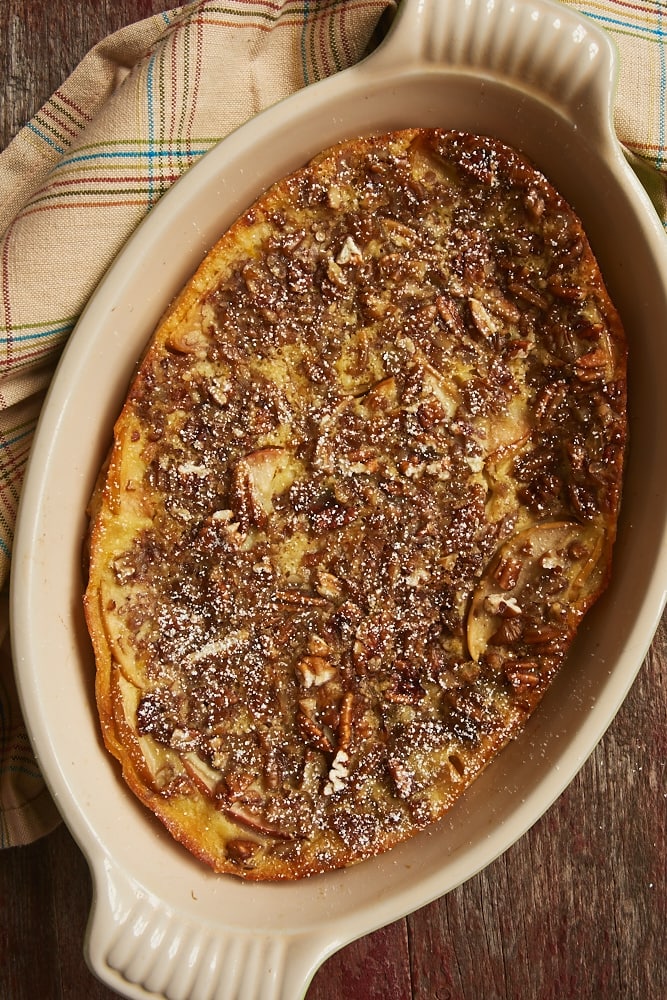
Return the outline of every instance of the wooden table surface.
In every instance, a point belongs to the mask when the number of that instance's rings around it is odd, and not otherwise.
[[[630,694],[599,746],[561,797],[520,841],[481,873],[440,900],[352,944],[327,961],[313,979],[306,1000],[612,1000],[665,1000],[667,993],[667,621],[665,617]],[[32,845],[0,852],[0,1000],[105,1000],[115,995],[90,974],[83,961],[82,944],[91,901],[91,885],[86,862],[63,824],[53,834]],[[0,143],[2,147],[64,79],[95,41],[126,24],[174,5],[157,0],[0,0]]]

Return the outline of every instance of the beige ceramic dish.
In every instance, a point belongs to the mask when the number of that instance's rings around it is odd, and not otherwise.
[[[251,122],[216,147],[164,197],[118,259],[92,299],[67,349],[43,412],[22,500],[13,569],[13,632],[21,698],[35,750],[56,801],[91,866],[95,890],[85,954],[97,975],[123,996],[199,1000],[294,1000],[303,995],[316,968],[333,950],[449,891],[504,851],[542,814],[577,772],[611,721],[641,665],[664,605],[667,570],[666,526],[667,404],[662,385],[667,358],[667,241],[652,206],[625,161],[610,126],[615,59],[606,37],[565,7],[540,0],[405,0],[389,37],[365,63],[299,93]],[[528,153],[580,212],[627,328],[630,343],[631,447],[613,585],[591,616],[564,670],[527,728],[441,823],[386,855],[353,868],[293,884],[247,885],[211,873],[178,847],[123,786],[115,762],[102,749],[93,699],[93,663],[82,616],[80,554],[86,523],[84,510],[132,369],[160,313],[222,231],[268,184],[336,140],[356,134],[412,125],[435,125],[491,133]]]

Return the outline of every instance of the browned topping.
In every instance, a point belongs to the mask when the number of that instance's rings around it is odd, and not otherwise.
[[[577,219],[546,181],[513,152],[492,141],[456,133],[416,132],[343,146],[292,178],[234,231],[218,276],[187,321],[156,340],[129,397],[128,410],[141,435],[132,436],[132,495],[143,495],[142,520],[113,550],[106,604],[107,628],[121,636],[113,654],[139,694],[130,726],[158,753],[182,754],[187,774],[220,818],[232,824],[223,855],[251,877],[286,877],[351,862],[394,844],[442,813],[534,709],[565,653],[584,612],[605,584],[618,505],[625,430],[622,332]]]

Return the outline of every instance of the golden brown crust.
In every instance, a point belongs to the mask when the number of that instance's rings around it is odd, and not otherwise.
[[[295,878],[356,862],[388,849],[437,819],[523,726],[560,666],[582,619],[607,584],[619,505],[626,432],[625,336],[579,221],[561,197],[519,154],[493,140],[454,132],[415,129],[341,144],[277,184],[226,233],[165,316],[148,348],[115,429],[114,447],[91,504],[90,571],[84,606],[97,662],[96,699],[105,740],[133,791],[187,849],[216,870],[254,879]]]

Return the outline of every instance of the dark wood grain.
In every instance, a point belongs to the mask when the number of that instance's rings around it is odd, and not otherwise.
[[[340,951],[317,973],[308,992],[308,1000],[626,1000],[665,1000],[667,993],[667,627],[664,619],[641,672],[609,731],[563,795],[534,827],[496,862],[444,898]],[[81,948],[91,900],[91,885],[86,863],[64,825],[35,845],[0,852],[0,1000],[108,1000],[115,995],[88,973]],[[0,0],[0,146],[4,145],[62,81],[96,40],[127,23],[173,6],[159,0]]]

